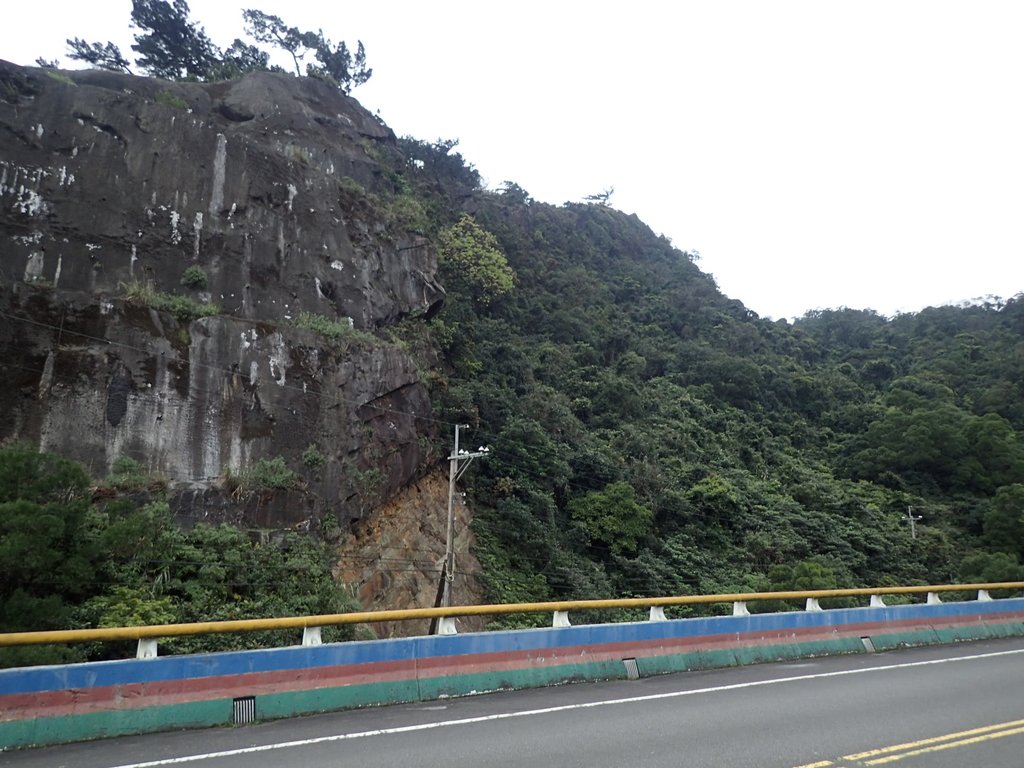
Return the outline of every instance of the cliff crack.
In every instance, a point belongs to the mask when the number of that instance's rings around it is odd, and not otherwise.
[[[110,136],[123,146],[127,148],[127,141],[115,127],[107,123],[98,120],[94,115],[77,112],[71,115],[84,123],[92,125],[98,132],[104,133]]]

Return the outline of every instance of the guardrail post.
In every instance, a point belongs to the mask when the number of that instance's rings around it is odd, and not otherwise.
[[[314,627],[304,627],[303,629],[302,646],[310,646],[322,644],[321,627],[316,626]]]
[[[942,605],[942,592],[952,592],[951,601],[974,592],[978,602],[996,601],[1005,604],[999,597],[1024,589],[1024,580],[1017,582],[985,582],[968,584],[888,586],[830,590],[822,590],[660,597],[652,596],[623,599],[563,600],[541,603],[469,606],[439,611],[433,608],[378,611],[369,616],[363,612],[340,615],[302,616],[195,623],[183,626],[175,624],[29,632],[0,632],[0,649],[7,647],[81,642],[136,641],[138,660],[158,657],[158,639],[167,637],[232,632],[303,629],[302,644],[308,646],[322,643],[321,631],[324,626],[431,619],[433,633],[441,624],[441,633],[450,634],[456,630],[452,620],[435,621],[442,612],[466,615],[531,613],[552,615],[551,626],[555,628],[572,626],[568,615],[573,611],[623,609],[638,611],[648,607],[650,621],[668,621],[665,613],[669,607],[703,604],[713,602],[723,605],[733,604],[732,616],[747,617],[750,600],[785,600],[790,606],[802,597],[806,600],[804,611],[810,612],[823,611],[819,600],[870,596],[870,606],[885,606],[887,595],[912,595],[918,600],[925,594],[927,605]],[[141,640],[140,633],[149,636]]]
[[[450,616],[439,617],[437,625],[437,635],[450,635],[457,634],[457,628],[455,622],[455,618]]]
[[[136,658],[141,659],[157,658],[158,654],[158,641],[154,638],[141,638],[138,642]]]

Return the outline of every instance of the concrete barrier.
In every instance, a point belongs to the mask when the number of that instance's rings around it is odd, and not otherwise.
[[[376,705],[420,701],[499,690],[649,675],[826,655],[1024,635],[1024,598],[1000,600],[926,604],[559,627],[304,646],[253,651],[154,658],[0,670],[0,748],[50,744],[161,730],[211,726]]]

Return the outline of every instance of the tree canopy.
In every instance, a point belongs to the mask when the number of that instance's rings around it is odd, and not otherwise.
[[[529,600],[949,581],[966,574],[1012,574],[1022,556],[1020,488],[1024,482],[1024,369],[1020,352],[1024,327],[1024,296],[989,305],[939,308],[888,319],[870,311],[842,309],[813,312],[793,323],[766,321],[720,293],[711,278],[696,267],[697,255],[681,252],[637,220],[603,204],[546,205],[509,181],[497,192],[481,190],[473,168],[451,151],[454,142],[429,144],[405,138],[401,146],[410,162],[394,167],[433,217],[447,304],[430,323],[445,373],[434,394],[441,418],[470,423],[493,453],[468,476],[481,561],[492,597]],[[500,274],[516,275],[481,300],[487,279],[469,279],[485,250],[502,254]],[[913,533],[905,520],[908,506],[921,516]]]
[[[270,53],[237,37],[230,46],[223,50],[213,43],[201,26],[192,20],[187,0],[132,0],[131,23],[136,30],[132,49],[136,54],[135,65],[150,76],[171,80],[211,81],[232,78],[251,71],[283,71],[270,63]],[[327,80],[347,94],[370,78],[373,70],[366,66],[366,54],[362,42],[358,42],[354,54],[344,42],[335,44],[321,31],[303,31],[287,25],[281,18],[255,9],[243,10],[246,34],[257,42],[281,49],[291,57],[297,74]],[[69,58],[85,62],[97,68],[130,73],[131,64],[114,43],[89,42],[76,37],[67,39]],[[305,70],[300,66],[306,56],[312,54],[314,61],[305,62]]]
[[[198,80],[205,79],[214,66],[220,61],[221,55],[202,28],[189,20],[189,7],[186,0],[133,0],[131,16],[132,26],[138,29],[132,49],[138,54],[136,62],[143,70],[155,77],[171,80]]]
[[[433,243],[447,295],[444,308],[411,333],[422,348],[439,424],[466,423],[494,451],[465,477],[485,586],[494,601],[730,592],[813,586],[855,586],[1019,578],[1024,550],[1024,296],[973,306],[943,307],[887,318],[869,310],[836,309],[811,312],[795,322],[765,320],[722,293],[690,254],[600,199],[556,207],[537,201],[512,181],[490,192],[452,140],[422,141],[407,137],[379,152],[373,192],[339,179],[339,194],[352,196]],[[265,583],[242,582],[237,562],[278,573],[289,552],[235,552],[230,530],[172,532],[153,540],[139,531],[170,528],[163,508],[98,508],[82,495],[82,477],[56,460],[18,458],[18,491],[0,499],[4,537],[0,553],[0,613],[9,617],[50,614],[87,625],[132,616],[182,616],[195,605],[215,615],[238,603],[261,609],[277,604]],[[318,54],[325,39],[261,14],[251,16],[254,31],[290,52],[295,68],[330,67]],[[31,461],[43,461],[62,480],[35,488]],[[239,62],[259,60],[259,51],[238,47]],[[153,565],[167,560],[182,566],[168,575]],[[89,45],[83,52],[110,57],[113,52]],[[909,528],[907,507],[922,518]],[[95,552],[128,553],[103,561]]]
[[[446,283],[468,290],[475,299],[484,304],[508,293],[515,284],[515,274],[501,250],[495,237],[483,228],[469,214],[462,214],[456,222],[442,231],[438,238],[439,264]]]
[[[89,477],[79,464],[21,446],[0,447],[0,632],[119,626],[331,613],[353,609],[353,603],[343,585],[336,583],[332,575],[333,558],[326,541],[289,532],[278,545],[255,543],[246,532],[232,526],[201,526],[185,531],[174,524],[167,504],[157,497],[145,504],[107,494],[94,501]],[[104,646],[46,646],[0,649],[0,667],[124,656],[132,649],[111,643]],[[215,635],[169,639],[161,643],[165,652],[190,652],[290,644],[296,639],[280,632],[271,634]],[[121,474],[101,481],[116,487],[138,464],[121,462]],[[332,632],[335,639],[352,636],[349,631]]]

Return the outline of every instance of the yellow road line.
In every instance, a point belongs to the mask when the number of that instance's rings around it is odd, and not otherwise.
[[[844,756],[844,760],[861,760],[891,753],[918,748],[951,740],[962,739],[1003,729],[1024,726],[1024,720],[1018,720],[995,725],[981,727],[945,735],[863,752]]]
[[[900,760],[906,758],[957,747],[967,746],[985,741],[1024,733],[1024,719],[967,730],[843,756],[843,761],[863,761],[862,765],[879,765]],[[833,760],[824,760],[816,762],[793,767],[795,768],[830,768],[837,765]]]
[[[865,765],[878,765],[897,761],[909,757],[918,756],[947,749],[966,746],[1000,738],[1024,733],[1024,727],[995,732],[957,741],[940,744],[903,753],[867,761]]]

